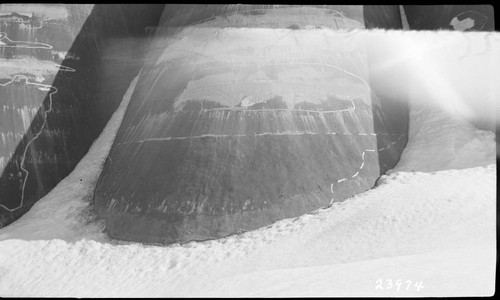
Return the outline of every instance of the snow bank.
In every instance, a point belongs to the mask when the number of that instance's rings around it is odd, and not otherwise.
[[[86,297],[107,296],[264,296],[387,295],[440,296],[490,295],[494,292],[495,246],[495,165],[487,168],[475,168],[427,173],[393,173],[378,188],[323,210],[297,218],[280,221],[266,228],[219,240],[200,243],[176,244],[165,247],[126,243],[120,245],[82,239],[73,243],[57,239],[37,241],[11,239],[0,242],[0,294],[6,296],[69,296]],[[414,288],[399,291],[375,289],[377,279],[422,281],[424,288],[418,291]]]
[[[477,129],[469,121],[457,117],[433,107],[426,106],[413,102],[410,109],[409,140],[405,150],[402,154],[400,161],[394,169],[387,172],[388,173],[399,171],[419,171],[428,172],[451,169],[461,169],[479,166],[486,166],[496,163],[496,145],[494,131]]]

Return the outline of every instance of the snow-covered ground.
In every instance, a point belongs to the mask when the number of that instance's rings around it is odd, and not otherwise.
[[[398,165],[379,180],[377,187],[343,202],[296,218],[283,220],[261,229],[212,241],[156,246],[110,240],[101,232],[102,224],[93,220],[89,205],[94,187],[136,82],[137,77],[132,83],[122,102],[105,129],[75,170],[19,220],[0,230],[0,296],[22,296],[131,297],[216,296],[259,297],[284,296],[493,296],[496,258],[496,148],[494,132],[478,129],[462,118],[452,114],[441,105],[425,105],[414,99],[411,105],[409,142]]]

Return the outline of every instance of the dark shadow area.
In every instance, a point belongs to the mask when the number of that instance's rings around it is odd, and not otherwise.
[[[492,5],[404,5],[404,10],[407,17],[408,23],[411,30],[451,30],[474,31],[494,31],[494,13]]]
[[[14,154],[6,165],[0,178],[0,194],[1,204],[9,208],[14,208],[22,202],[21,208],[10,211],[0,206],[0,228],[9,224],[28,211],[35,202],[45,195],[62,179],[68,175],[87,152],[90,146],[100,133],[119,104],[132,79],[136,76],[143,63],[141,46],[145,39],[147,26],[156,26],[164,5],[153,5],[107,4],[94,6],[87,18],[85,12],[79,9],[81,5],[66,5],[69,12],[67,24],[80,24],[85,21],[68,52],[70,57],[61,62],[61,65],[75,70],[71,72],[60,70],[55,77],[51,85],[57,89],[57,93],[52,93],[52,102],[48,92],[28,130],[17,146]],[[118,57],[113,57],[113,51],[106,51],[110,46],[118,50]],[[27,146],[29,147],[26,153],[24,164],[21,164]],[[22,197],[24,183],[24,199]]]
[[[400,12],[400,9],[398,5],[364,5],[363,8],[363,12],[365,24],[366,29],[376,29],[376,28],[389,30],[391,29],[398,30],[402,29],[402,24]]]
[[[387,136],[383,135],[377,135],[377,149],[386,149],[378,152],[378,157],[381,176],[398,163],[401,154],[407,143],[408,138],[409,118],[408,96],[403,90],[395,94],[395,89],[387,84],[394,85],[401,81],[400,72],[384,72],[376,71],[376,66],[391,58],[392,49],[384,49],[381,52],[379,46],[369,44],[367,49],[368,53],[367,57],[369,74],[369,81],[372,91],[372,101],[373,123],[375,133],[395,133],[400,134]],[[401,30],[402,26],[400,11],[398,5],[382,5],[378,6],[363,6],[366,29],[376,29]],[[395,143],[393,147],[387,149],[385,148],[393,142]]]

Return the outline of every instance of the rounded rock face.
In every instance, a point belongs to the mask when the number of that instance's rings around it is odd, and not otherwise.
[[[385,118],[381,113],[377,98],[374,102],[369,83],[365,50],[352,33],[335,29],[363,28],[362,7],[323,8],[307,7],[280,7],[271,9],[239,10],[232,14],[219,15],[191,26],[169,30],[163,37],[159,29],[152,52],[157,53],[158,60],[144,67],[97,185],[94,196],[95,212],[106,221],[106,230],[111,238],[154,243],[169,243],[218,238],[268,225],[278,220],[295,217],[370,189],[380,174],[380,151],[385,152],[384,168],[394,167],[404,146],[406,131],[390,132],[374,119]],[[295,24],[298,28],[286,28]]]

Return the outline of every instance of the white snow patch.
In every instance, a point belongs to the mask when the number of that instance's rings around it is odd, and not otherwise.
[[[387,172],[404,171],[421,171],[428,172],[451,169],[461,169],[479,166],[485,166],[496,163],[496,148],[495,135],[492,131],[479,129],[472,125],[469,121],[462,119],[440,110],[414,102],[411,102],[409,132],[410,138],[398,164],[394,169]]]
[[[390,175],[378,188],[323,210],[297,218],[284,220],[262,229],[218,240],[199,243],[193,242],[182,245],[150,246],[133,243],[112,243],[81,238],[74,242],[57,239],[28,241],[22,235],[23,229],[18,228],[10,239],[0,242],[0,267],[5,274],[0,279],[0,294],[4,296],[66,296],[87,297],[144,296],[270,296],[411,295],[415,296],[490,295],[494,293],[495,247],[495,165],[484,168],[442,171],[434,174],[401,172]],[[418,292],[414,289],[400,291],[375,289],[377,279],[422,281],[424,288]],[[62,236],[58,231],[53,236]]]

